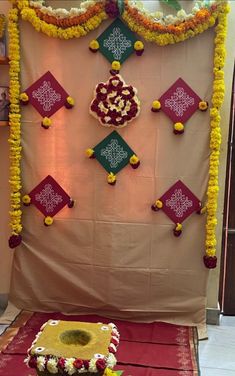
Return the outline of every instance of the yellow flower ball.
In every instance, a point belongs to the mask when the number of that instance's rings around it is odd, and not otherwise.
[[[21,93],[20,96],[20,100],[23,102],[28,102],[29,101],[29,97],[28,97],[27,93],[23,92],[25,93]]]
[[[177,222],[175,229],[177,231],[181,231],[182,229],[182,224],[178,223]]]
[[[155,99],[152,103],[152,109],[156,110],[160,110],[161,109],[161,105],[160,101],[156,100]]]
[[[89,45],[90,49],[94,50],[98,50],[99,48],[99,42],[96,40],[92,40]]]
[[[204,111],[206,111],[208,108],[208,102],[204,101],[200,101],[202,102],[199,102],[199,110]]]
[[[50,127],[52,123],[50,118],[46,117],[44,117],[42,122],[42,126],[46,128],[49,128]]]
[[[116,71],[119,71],[121,67],[121,65],[119,61],[113,61],[112,64],[112,69]]]
[[[24,195],[22,198],[22,202],[27,205],[30,204],[31,200],[30,196],[28,195]]]
[[[53,224],[53,218],[49,216],[47,216],[46,218],[45,216],[44,223],[45,225],[49,226]]]
[[[174,130],[179,131],[177,132],[182,132],[184,129],[184,125],[180,122],[178,122],[174,124]]]
[[[85,152],[87,156],[89,158],[91,158],[94,154],[94,150],[90,148],[88,148],[88,150],[87,148]]]
[[[116,175],[111,172],[110,172],[107,178],[108,183],[110,184],[114,184],[116,181]]]
[[[156,200],[155,205],[158,209],[160,209],[164,206],[163,205],[162,201],[158,200]]]
[[[138,163],[139,162],[139,158],[134,154],[130,157],[129,161],[131,165],[132,163],[134,165]]]
[[[73,98],[71,96],[67,97],[66,102],[67,100],[67,102],[70,106],[74,106],[75,102]]]
[[[144,45],[143,42],[138,40],[138,42],[137,40],[134,44],[134,48],[136,51],[140,51],[144,49]]]

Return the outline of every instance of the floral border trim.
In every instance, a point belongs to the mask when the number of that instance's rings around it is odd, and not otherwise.
[[[177,24],[162,25],[160,22],[153,21],[152,17],[146,15],[138,9],[131,7],[128,0],[125,0],[125,10],[121,16],[131,30],[137,33],[149,42],[153,42],[161,46],[178,43],[202,33],[209,28],[214,26],[219,15],[224,12],[224,7],[227,3],[227,0],[222,2],[218,1],[212,4],[210,8],[203,8],[197,11],[195,15],[188,21],[184,21]]]
[[[31,354],[31,350],[34,346],[42,333],[46,325],[56,325],[60,322],[56,320],[50,320],[42,325],[31,346],[28,350],[28,356],[24,361],[28,367],[36,369],[41,372],[47,371],[52,374],[56,374],[60,372],[70,375],[76,375],[87,372],[94,373],[103,372],[107,368],[112,369],[116,364],[116,359],[113,353],[116,353],[119,343],[120,339],[120,335],[115,324],[111,323],[103,325],[106,327],[107,325],[111,326],[112,331],[110,344],[108,349],[109,353],[107,357],[101,354],[94,354],[93,358],[89,360],[85,360],[78,358],[65,358],[53,356],[43,355],[39,353],[45,349],[42,347],[38,347],[34,350],[38,353],[36,354]]]
[[[215,29],[215,37],[214,41],[215,45],[214,52],[214,70],[213,68],[214,75],[212,99],[212,107],[210,110],[210,125],[211,129],[210,138],[210,151],[211,151],[209,163],[209,178],[207,192],[207,202],[206,206],[207,212],[206,235],[204,263],[207,268],[215,268],[217,263],[216,250],[216,244],[217,206],[219,187],[218,179],[219,169],[220,145],[221,143],[220,110],[224,100],[224,95],[225,89],[223,68],[224,68],[226,52],[225,44],[227,29],[227,15],[230,9],[228,4],[224,4],[220,6],[220,11],[218,15],[218,23]]]
[[[9,239],[9,244],[10,248],[14,248],[21,243],[21,235],[22,227],[21,218],[22,214],[21,207],[21,168],[20,164],[22,147],[21,144],[21,119],[19,99],[20,91],[20,83],[19,79],[20,71],[20,46],[18,24],[19,10],[15,8],[9,11],[8,34],[9,32],[9,55],[10,63],[9,74],[10,80],[9,89],[10,105],[9,116],[10,134],[9,138],[10,150],[10,177],[9,181],[10,185],[10,219],[11,235]]]

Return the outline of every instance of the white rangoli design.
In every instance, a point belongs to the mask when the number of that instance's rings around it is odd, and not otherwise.
[[[53,189],[52,185],[50,184],[46,184],[44,187],[44,188],[40,193],[35,195],[35,200],[39,202],[40,202],[41,205],[44,206],[47,212],[48,213],[52,213],[59,203],[63,201],[63,200],[62,196],[56,193]]]
[[[51,109],[55,104],[57,102],[61,100],[61,95],[54,90],[51,86],[51,82],[49,81],[43,81],[43,84],[37,89],[32,92],[32,97],[38,100],[39,103],[43,106],[43,110],[46,112],[50,111]]]
[[[183,217],[183,215],[188,209],[189,208],[193,206],[193,201],[189,200],[187,196],[186,196],[182,193],[182,189],[175,189],[175,190],[170,199],[166,200],[166,206],[171,208],[175,213],[176,217],[179,218]]]
[[[194,105],[194,98],[189,96],[182,87],[178,87],[171,97],[170,98],[165,100],[165,106],[169,108],[175,113],[177,117],[182,117],[184,113],[190,106]]]
[[[115,168],[124,160],[128,157],[128,153],[124,150],[122,146],[121,147],[116,139],[111,139],[110,143],[103,149],[101,149],[101,156],[104,156],[109,163],[111,168]]]
[[[110,51],[112,52],[115,59],[120,61],[123,54],[126,50],[132,46],[132,45],[131,41],[127,39],[125,35],[122,33],[120,28],[118,27],[114,27],[112,32],[107,39],[104,40],[103,45],[105,47]]]

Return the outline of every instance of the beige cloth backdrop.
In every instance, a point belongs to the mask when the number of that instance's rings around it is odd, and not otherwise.
[[[22,134],[23,156],[22,166],[23,182],[23,193],[27,193],[47,175],[51,174],[78,203],[74,209],[64,208],[55,218],[55,223],[47,229],[43,224],[43,215],[34,207],[24,208],[23,222],[24,226],[22,245],[16,249],[13,264],[10,299],[20,308],[43,311],[63,311],[69,313],[92,312],[119,318],[138,320],[160,320],[193,324],[203,323],[205,319],[206,287],[208,272],[203,263],[206,218],[195,214],[185,221],[182,237],[176,239],[172,234],[173,224],[163,212],[153,213],[150,208],[151,204],[180,178],[203,202],[207,186],[209,153],[209,113],[196,112],[187,123],[184,135],[176,137],[172,131],[172,123],[163,113],[154,114],[150,111],[152,100],[159,98],[177,78],[182,77],[196,92],[200,97],[210,102],[213,76],[213,46],[214,30],[208,30],[199,36],[180,44],[164,47],[145,43],[145,54],[140,59],[133,54],[123,65],[121,73],[125,81],[137,88],[141,104],[140,117],[118,132],[141,158],[141,166],[136,170],[126,167],[119,173],[116,187],[109,186],[106,182],[106,173],[97,161],[85,158],[84,150],[97,144],[113,130],[102,127],[88,112],[95,85],[108,79],[110,65],[100,53],[91,54],[88,48],[89,41],[95,38],[109,25],[110,21],[104,22],[101,27],[83,38],[65,41],[51,38],[35,31],[29,23],[22,21],[20,26],[21,32],[21,43],[22,91],[48,70],[52,72],[68,93],[76,99],[76,107],[72,110],[61,109],[52,117],[53,125],[49,131],[40,127],[41,117],[31,105],[23,108]]]

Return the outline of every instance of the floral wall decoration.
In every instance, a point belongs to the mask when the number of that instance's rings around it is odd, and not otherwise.
[[[64,190],[56,181],[52,176],[49,175],[41,181],[30,193],[23,196],[22,199],[24,205],[28,206],[32,204],[40,211],[44,214],[45,218],[44,219],[44,226],[50,226],[53,222],[53,217],[66,205],[71,209],[74,205],[74,201]]]
[[[158,112],[161,110],[174,122],[173,129],[174,134],[180,134],[184,133],[184,124],[193,114],[197,109],[204,111],[208,109],[208,104],[206,101],[202,101],[199,97],[187,84],[181,77],[157,100],[153,101],[152,108],[151,110],[154,112]]]
[[[179,237],[182,232],[182,222],[190,216],[194,212],[198,212],[200,215],[201,209],[201,203],[199,200],[183,182],[179,180],[171,187],[158,199],[155,202],[151,207],[153,211],[157,211],[162,210],[175,224],[173,231],[174,236]]]
[[[94,98],[91,103],[90,107],[90,111],[91,115],[98,119],[101,125],[108,127],[120,128],[125,127],[128,123],[132,121],[139,115],[140,111],[140,102],[137,96],[137,89],[130,85],[127,85],[123,79],[120,75],[116,75],[111,77],[106,83],[100,82],[96,87],[94,93]]]
[[[68,95],[68,94],[59,83],[52,74],[48,71],[28,88],[25,92],[21,93],[20,98],[21,104],[26,105],[30,102],[40,114],[43,118],[41,125],[43,128],[48,129],[52,123],[50,117],[58,110],[63,106],[69,109],[73,108],[74,104],[74,99]]]
[[[123,3],[112,1],[84,1],[80,7],[69,11],[62,9],[54,10],[42,0],[35,1],[21,0],[11,0],[13,7],[9,13],[8,29],[9,33],[10,85],[10,112],[9,116],[10,130],[9,142],[10,146],[10,186],[11,190],[10,203],[10,216],[11,236],[9,240],[9,247],[14,248],[20,244],[22,228],[21,193],[21,116],[20,101],[27,102],[27,95],[21,96],[20,79],[20,45],[18,23],[20,18],[31,23],[35,30],[43,33],[50,37],[64,39],[79,38],[86,35],[91,31],[95,29],[106,19],[120,17],[127,27],[146,41],[162,46],[178,43],[198,35],[210,28],[214,27],[215,33],[214,43],[213,84],[210,112],[210,152],[207,193],[207,199],[205,203],[206,218],[206,233],[204,263],[207,268],[215,268],[217,262],[216,249],[217,200],[219,188],[218,181],[219,164],[221,137],[220,120],[220,111],[224,97],[224,67],[226,51],[225,44],[227,25],[227,14],[229,10],[228,2],[220,0],[214,1],[197,1],[191,13],[187,14],[183,9],[178,11],[176,16],[171,15],[165,16],[160,12],[151,13],[142,7],[138,6],[139,2],[127,0]],[[136,168],[140,161],[136,154],[131,149],[130,153],[125,158],[125,166],[129,163]],[[116,172],[106,168],[109,175],[108,182],[114,185],[116,180]],[[115,64],[111,67],[115,74],[120,70],[120,60],[114,60]],[[86,150],[90,159],[98,156],[95,148]],[[206,101],[199,101],[199,110],[205,110],[207,106]],[[91,109],[92,114],[97,116],[99,101]],[[153,110],[158,111],[162,105],[157,102],[153,104]],[[139,104],[136,100],[135,111],[134,118],[139,112]],[[106,119],[103,125],[108,126],[117,124],[109,123],[111,119]],[[95,50],[99,49],[99,43],[89,47]],[[131,94],[135,90],[128,85]],[[141,43],[137,49],[144,49]],[[176,231],[182,231],[179,225]],[[69,106],[74,105],[71,99]],[[118,106],[122,106],[121,98]],[[101,96],[107,94],[101,91]],[[182,128],[175,130],[181,132]],[[111,144],[115,146],[115,141]]]

